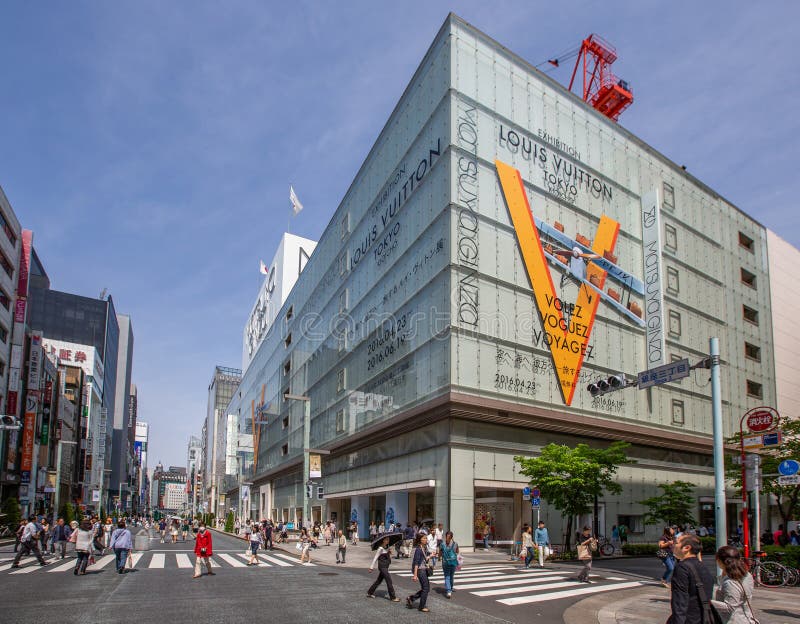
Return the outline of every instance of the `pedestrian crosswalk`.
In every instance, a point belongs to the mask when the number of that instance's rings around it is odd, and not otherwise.
[[[578,583],[575,579],[577,571],[549,568],[524,569],[514,565],[502,564],[467,566],[456,572],[454,577],[455,593],[466,592],[476,596],[492,599],[499,603],[509,606],[521,605],[570,598],[579,598],[588,595],[643,586],[645,582],[631,580],[623,577],[590,575],[591,584]],[[444,579],[439,568],[430,579],[433,586],[444,586]],[[414,575],[410,572],[400,572],[397,576],[409,578]]]
[[[139,570],[194,569],[195,559],[194,553],[156,552],[131,552],[127,567]],[[41,567],[35,557],[29,556],[20,561],[19,568],[12,568],[13,557],[0,557],[0,573],[6,572],[10,575],[30,574],[35,572],[52,573],[71,573],[75,566],[76,560],[73,556],[66,559],[45,558],[48,565]],[[258,554],[259,564],[250,569],[269,568],[279,570],[283,568],[316,566],[312,563],[300,563],[298,559],[288,555],[272,552],[268,554]],[[250,560],[249,554],[216,552],[210,559],[212,568],[247,568]],[[86,568],[89,573],[109,567],[113,572],[115,559],[114,553],[95,557],[95,562]]]

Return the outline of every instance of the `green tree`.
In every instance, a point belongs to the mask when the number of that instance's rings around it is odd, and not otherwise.
[[[75,519],[75,514],[74,507],[71,502],[65,502],[61,509],[60,516],[64,518],[65,524],[69,524],[71,522]]]
[[[691,513],[695,503],[694,494],[695,486],[687,482],[678,480],[671,483],[659,484],[658,487],[662,490],[661,494],[638,502],[648,508],[644,518],[645,524],[657,524],[662,521],[668,525],[684,525],[697,523]]]
[[[782,434],[782,444],[776,447],[763,450],[759,452],[761,462],[760,471],[762,475],[778,475],[778,465],[783,461],[789,459],[800,461],[800,420],[794,420],[782,419],[780,427]],[[784,526],[788,526],[788,522],[800,514],[800,486],[794,485],[780,486],[776,476],[762,477],[761,492],[771,494],[775,497],[778,511]],[[725,459],[727,476],[738,490],[740,497],[742,485],[741,472],[742,467],[733,461],[734,456],[730,456]],[[740,436],[738,433],[727,440],[738,447],[740,443]]]
[[[630,444],[616,440],[606,448],[592,448],[585,444],[579,444],[573,448],[563,445],[549,444],[542,449],[540,456],[533,458],[518,456],[514,459],[520,466],[520,473],[528,477],[532,486],[538,487],[542,498],[559,510],[567,519],[567,530],[565,539],[566,549],[570,549],[573,526],[573,518],[578,515],[589,513],[593,508],[595,497],[601,497],[605,491],[616,495],[622,491],[621,486],[613,480],[620,465],[635,463],[635,461],[627,457],[626,450]]]
[[[4,515],[1,522],[8,525],[13,530],[15,531],[21,519],[21,512],[18,499],[14,497],[9,497],[3,502],[2,511]]]
[[[226,518],[225,525],[225,531],[231,533],[234,529],[234,516],[233,511],[229,511]]]

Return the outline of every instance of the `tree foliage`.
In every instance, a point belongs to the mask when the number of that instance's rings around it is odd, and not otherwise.
[[[762,475],[778,475],[778,466],[783,460],[790,459],[800,461],[800,420],[781,419],[782,444],[776,447],[759,451],[761,462],[760,471]],[[785,527],[789,521],[800,514],[800,486],[795,485],[785,486],[778,485],[777,477],[762,477],[761,493],[772,494],[777,502],[777,509]],[[727,476],[741,494],[742,483],[741,476],[741,466],[733,463],[733,456],[728,456],[726,460],[726,470]],[[740,436],[738,433],[727,441],[739,447],[740,442]]]
[[[18,499],[14,497],[9,497],[3,502],[2,511],[3,515],[1,523],[9,525],[15,531],[21,519],[21,511]]]
[[[60,516],[64,518],[65,524],[68,524],[75,520],[75,508],[71,502],[67,501],[62,507],[60,514]]]
[[[645,524],[655,524],[662,522],[668,525],[684,525],[697,523],[691,513],[695,503],[694,494],[695,486],[687,482],[678,480],[671,483],[665,483],[658,486],[663,492],[659,495],[638,502],[648,508],[644,518]]]
[[[234,515],[233,511],[229,511],[226,518],[225,525],[225,531],[231,533],[234,529]]]
[[[520,473],[528,477],[532,486],[540,489],[541,497],[560,511],[567,519],[566,549],[570,548],[573,518],[577,515],[589,513],[593,508],[595,496],[601,497],[605,491],[616,495],[622,491],[621,486],[613,480],[620,465],[635,463],[635,461],[627,457],[626,450],[630,444],[616,440],[606,448],[592,448],[585,444],[578,444],[574,449],[565,445],[549,444],[544,447],[538,457],[532,458],[517,456],[515,460],[520,466]]]

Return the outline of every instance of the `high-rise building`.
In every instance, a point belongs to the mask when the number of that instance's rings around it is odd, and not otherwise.
[[[116,314],[119,327],[119,339],[117,357],[117,381],[115,391],[115,398],[112,439],[112,450],[110,460],[110,492],[113,503],[112,508],[128,513],[131,509],[131,472],[133,461],[133,447],[130,441],[131,424],[131,382],[134,346],[134,339],[131,320],[128,315]]]
[[[32,331],[38,331],[49,348],[56,350],[60,362],[64,364],[75,363],[91,369],[90,376],[93,388],[89,394],[97,397],[98,401],[87,401],[87,409],[81,416],[81,426],[85,429],[86,449],[81,451],[81,467],[84,502],[95,509],[113,509],[113,503],[109,489],[110,484],[112,441],[112,423],[116,402],[117,366],[119,339],[119,327],[112,297],[97,299],[31,286],[29,300],[29,325]]]
[[[139,498],[139,505],[140,513],[147,513],[150,503],[148,488],[149,483],[147,458],[148,452],[148,448],[149,426],[147,422],[137,420],[135,437],[134,450],[137,460],[138,467],[137,474],[137,490]]]
[[[187,449],[187,474],[190,505],[192,515],[203,509],[198,510],[198,505],[201,501],[202,477],[202,443],[201,438],[193,435],[190,437]]]
[[[258,425],[252,492],[273,518],[304,522],[304,406],[311,406],[310,448],[323,450],[317,482],[324,487],[324,498],[312,491],[312,519],[357,520],[363,529],[372,521],[437,521],[468,539],[491,525],[498,540],[513,540],[532,513],[517,457],[537,455],[546,444],[605,446],[611,440],[628,441],[634,463],[619,469],[620,495],[600,496],[596,519],[601,535],[624,523],[635,540],[656,539],[658,529],[645,526],[642,500],[658,492],[657,485],[680,477],[696,486],[693,513],[701,524],[714,523],[711,387],[707,370],[689,368],[708,359],[710,337],[720,338],[724,435],[733,434],[747,409],[776,402],[775,361],[766,229],[687,171],[474,27],[449,15],[320,238],[312,256],[258,346],[226,412]],[[617,375],[637,384],[609,394],[588,387]],[[549,504],[539,511],[554,535],[563,535],[567,524]],[[728,519],[736,527],[737,504],[729,503]],[[668,367],[676,381],[660,384]],[[285,394],[307,396],[308,402],[285,398]]]
[[[202,459],[204,486],[204,501],[208,512],[218,515],[221,482],[225,474],[227,426],[227,407],[234,395],[241,380],[242,370],[216,366],[208,391],[207,413],[204,423],[202,441]]]

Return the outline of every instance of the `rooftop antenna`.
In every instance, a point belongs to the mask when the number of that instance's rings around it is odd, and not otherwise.
[[[103,288],[100,294],[99,299],[101,300],[105,300],[108,290],[107,288]]]

